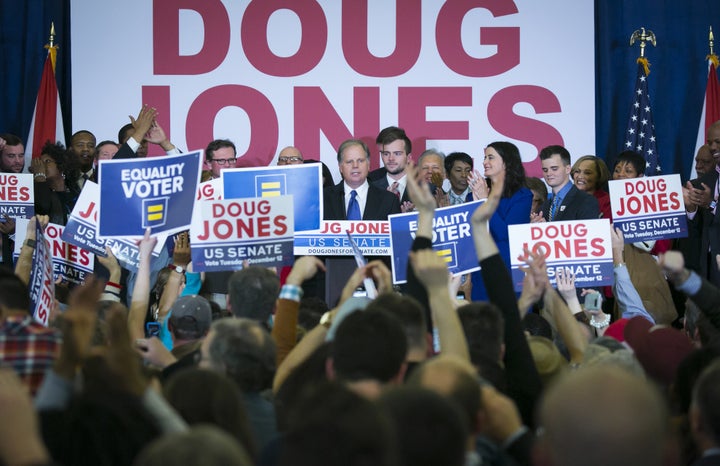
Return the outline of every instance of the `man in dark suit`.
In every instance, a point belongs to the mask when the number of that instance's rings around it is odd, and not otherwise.
[[[718,194],[719,188],[717,168],[720,164],[720,120],[708,127],[707,138],[707,144],[715,162],[716,166],[700,177],[689,182],[684,190],[684,198],[689,221],[689,229],[691,234],[700,234],[700,250],[694,252],[690,251],[687,255],[701,258],[699,265],[699,272],[717,286],[720,286],[720,276],[716,259],[717,255],[720,254],[720,209],[718,205],[720,201]]]
[[[387,220],[388,215],[401,212],[399,200],[397,196],[390,192],[368,183],[367,179],[369,170],[369,150],[366,144],[360,140],[351,139],[343,142],[338,149],[338,165],[343,181],[336,185],[324,189],[324,220]],[[357,207],[357,214],[353,214],[355,203]]]
[[[382,189],[388,190],[400,198],[401,208],[404,212],[412,210],[413,206],[409,204],[410,200],[406,188],[407,183],[406,174],[406,166],[411,157],[412,146],[411,141],[402,128],[392,126],[383,129],[376,138],[376,143],[384,166],[372,171],[368,176],[368,182]]]
[[[597,219],[600,215],[599,204],[595,197],[576,188],[570,180],[571,164],[571,157],[566,148],[558,145],[546,147],[540,152],[540,156],[544,178],[552,191],[551,195],[544,203],[539,214],[531,214],[531,222]]]

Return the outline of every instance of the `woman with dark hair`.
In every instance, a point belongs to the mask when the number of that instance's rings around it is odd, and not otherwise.
[[[575,186],[579,189],[593,195],[598,201],[601,213],[601,218],[607,218],[612,220],[610,201],[609,195],[607,191],[607,184],[610,177],[609,169],[603,160],[593,155],[586,155],[578,159],[572,167],[571,174]]]
[[[484,149],[485,156],[483,164],[485,178],[481,177],[476,170],[470,181],[475,200],[486,198],[493,180],[504,173],[505,179],[503,194],[498,207],[489,224],[491,234],[508,269],[510,268],[510,259],[508,225],[529,223],[533,194],[526,186],[525,172],[518,148],[513,143],[501,141],[491,143]],[[487,300],[487,294],[480,272],[472,273],[472,301]]]
[[[248,418],[239,388],[227,377],[218,373],[202,369],[186,369],[171,377],[164,387],[163,392],[168,402],[182,417],[191,426],[199,424],[213,424],[233,436],[244,448],[253,459],[257,458],[257,446],[248,422]]]
[[[47,142],[42,149],[40,157],[32,160],[30,170],[34,175],[35,213],[39,215],[49,215],[51,223],[65,225],[71,212],[74,207],[80,193],[77,183],[80,174],[78,157],[71,151],[66,150],[63,144]]]

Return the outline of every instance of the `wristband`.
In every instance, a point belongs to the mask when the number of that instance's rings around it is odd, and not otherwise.
[[[46,178],[46,174],[41,172],[40,173],[36,173],[34,174],[34,178],[36,179],[40,177]]]
[[[26,239],[23,245],[35,250],[36,244],[36,240],[27,238],[29,239]]]
[[[107,283],[106,281],[106,286],[107,286],[118,289],[122,289],[122,286],[119,284],[114,282],[108,281]]]

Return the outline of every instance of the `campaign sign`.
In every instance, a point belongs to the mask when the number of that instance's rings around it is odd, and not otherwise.
[[[564,269],[574,274],[576,288],[609,285],[613,283],[613,269],[609,219],[595,219],[593,220],[563,221],[509,225],[508,229],[509,235],[512,279],[516,291],[521,291],[524,274],[519,268],[525,264],[518,257],[524,256],[525,249],[545,256],[550,282],[555,286],[557,270]]]
[[[196,151],[187,154],[139,159],[106,160],[99,164],[99,183],[101,187],[98,232],[100,237],[133,238],[142,237],[146,228],[150,228],[153,235],[162,232],[171,234],[188,229],[191,223],[193,207],[199,181],[202,151]]]
[[[87,180],[82,190],[74,208],[62,233],[62,239],[67,243],[78,246],[95,254],[104,257],[108,256],[104,247],[109,247],[122,267],[134,272],[138,270],[139,250],[134,241],[124,239],[108,238],[100,238],[96,235],[100,194],[99,185]],[[158,256],[162,245],[160,239],[153,253],[154,256]]]
[[[198,187],[198,191],[197,195],[196,200],[217,200],[222,199],[223,195],[222,178],[216,178],[200,183]]]
[[[451,273],[456,274],[473,272],[479,269],[473,241],[470,220],[474,210],[485,201],[477,201],[453,206],[436,209],[433,221],[433,248],[445,261]],[[399,214],[389,216],[391,236],[393,283],[404,283],[407,279],[408,254],[411,249],[417,228],[418,212]]]
[[[45,233],[50,245],[53,262],[53,270],[56,278],[60,277],[64,280],[76,284],[84,283],[86,275],[93,272],[94,264],[94,254],[73,244],[66,243],[62,240],[63,226],[51,223],[46,226]]]
[[[246,198],[266,198],[287,195],[292,195],[294,199],[294,215],[295,223],[294,228],[295,232],[303,231],[316,230],[320,228],[320,221],[323,215],[322,202],[322,172],[320,163],[267,167],[245,168],[221,170],[221,176],[225,199]]]
[[[680,176],[679,174],[666,175],[620,180],[613,180],[609,182],[609,192],[612,210],[613,225],[621,229],[626,243],[684,237],[688,235],[687,221]]]
[[[390,229],[389,222],[385,221],[322,221],[320,230],[315,232],[303,232],[295,235],[294,250],[296,255],[337,256],[354,256],[352,245],[348,238],[349,233],[362,254],[366,256],[391,256]]]
[[[23,218],[30,219],[34,214],[34,195],[33,174],[28,174],[0,173],[0,222],[5,222],[5,216],[13,218]]]
[[[55,284],[53,274],[53,262],[50,254],[51,248],[39,224],[36,222],[36,240],[35,251],[33,255],[30,277],[29,289],[32,314],[35,320],[43,325],[47,326],[49,317],[55,302]],[[26,225],[22,232],[26,231]]]
[[[243,260],[248,260],[252,265],[275,266],[289,265],[293,263],[293,196],[281,196],[270,198],[229,199],[208,201],[199,201],[198,206],[200,214],[198,222],[194,222],[190,230],[192,249],[192,262],[194,271],[224,271],[241,269]]]

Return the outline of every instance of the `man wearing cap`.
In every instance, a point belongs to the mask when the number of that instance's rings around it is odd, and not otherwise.
[[[168,321],[168,328],[172,337],[173,343],[173,347],[172,354],[179,360],[191,353],[199,350],[203,338],[208,334],[212,320],[212,312],[209,302],[203,297],[196,295],[180,296],[172,306],[170,310],[170,317]]]

